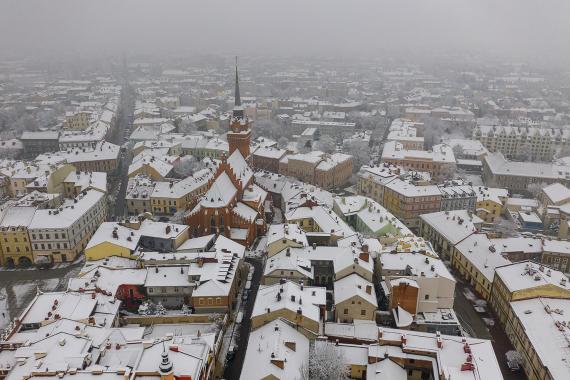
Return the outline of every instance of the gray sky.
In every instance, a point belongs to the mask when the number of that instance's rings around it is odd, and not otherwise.
[[[277,54],[290,55],[335,54],[373,56],[390,51],[451,52],[466,51],[524,59],[553,62],[570,61],[570,0],[402,0],[394,1],[372,0],[159,0],[0,0],[0,55],[22,54],[31,55],[77,53],[82,55],[128,53],[173,53],[177,51],[250,55]]]

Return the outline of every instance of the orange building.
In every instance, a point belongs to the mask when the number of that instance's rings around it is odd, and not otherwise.
[[[208,190],[195,207],[186,214],[186,222],[190,227],[191,236],[201,236],[214,233],[221,234],[246,246],[250,246],[258,235],[263,234],[267,228],[265,218],[264,204],[267,198],[267,192],[255,184],[252,170],[246,160],[250,154],[251,123],[244,115],[240,100],[237,71],[236,67],[236,90],[235,105],[228,135],[228,141],[230,154],[229,159],[224,155],[214,175],[208,184]]]

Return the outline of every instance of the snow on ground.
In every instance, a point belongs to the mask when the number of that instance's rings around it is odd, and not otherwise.
[[[472,302],[474,302],[478,299],[477,298],[473,292],[469,289],[468,288],[464,288],[463,292],[465,296],[465,298]]]
[[[27,282],[28,283],[19,284],[12,286],[12,290],[16,298],[16,303],[18,308],[23,308],[29,300],[29,294],[35,294],[37,286],[35,283]]]
[[[2,329],[6,327],[9,323],[10,322],[9,317],[8,309],[6,292],[5,289],[0,289],[0,329]]]

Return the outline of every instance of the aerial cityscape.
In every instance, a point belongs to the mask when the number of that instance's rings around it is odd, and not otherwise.
[[[127,1],[123,2],[7,1],[0,9],[0,380],[255,380],[324,379],[427,380],[570,380],[570,55],[569,4],[556,0],[543,8],[536,0],[504,0],[518,10],[491,2],[460,0],[462,11],[449,0],[359,3],[341,1],[237,2]]]

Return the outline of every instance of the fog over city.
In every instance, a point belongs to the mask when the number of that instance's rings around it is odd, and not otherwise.
[[[38,55],[80,54],[84,56],[111,55],[118,52],[163,54],[187,52],[193,54],[292,55],[382,56],[391,53],[426,55],[446,53],[472,53],[484,56],[530,60],[540,64],[557,65],[570,59],[570,46],[566,38],[570,33],[570,2],[563,0],[480,0],[415,0],[383,1],[298,0],[278,1],[255,0],[235,1],[172,1],[127,0],[123,1],[100,0],[94,1],[31,1],[3,0],[0,5],[0,46],[3,55],[22,53]]]
[[[452,380],[569,380],[570,371],[570,0],[0,0],[0,380]]]

